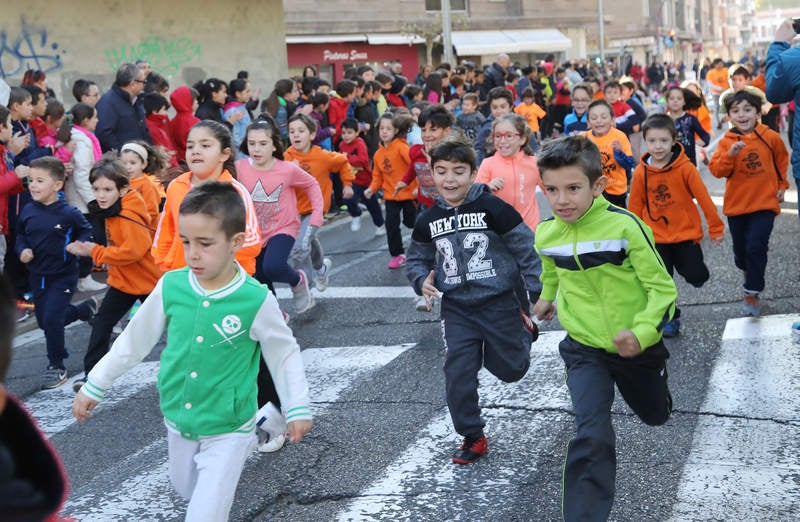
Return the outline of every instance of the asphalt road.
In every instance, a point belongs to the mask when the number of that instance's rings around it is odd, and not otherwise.
[[[350,232],[346,219],[321,229],[321,239],[334,264],[330,286],[310,312],[293,318],[291,325],[304,352],[314,399],[315,425],[306,440],[269,455],[256,454],[247,462],[230,520],[386,520],[432,521],[445,520],[555,520],[559,519],[561,471],[566,447],[573,430],[571,408],[556,347],[562,333],[557,322],[542,324],[543,338],[532,346],[532,369],[522,382],[506,386],[490,376],[481,376],[481,395],[490,443],[489,453],[472,466],[454,466],[448,457],[460,442],[452,430],[444,400],[443,347],[437,314],[416,312],[403,272],[387,270],[388,250],[365,216],[360,233]],[[651,429],[640,422],[619,398],[614,405],[618,460],[617,492],[612,521],[686,520],[797,520],[800,516],[800,483],[798,378],[800,346],[790,344],[789,325],[800,317],[800,225],[796,210],[797,193],[793,185],[786,211],[777,218],[771,241],[762,320],[741,320],[740,275],[733,263],[729,236],[721,247],[703,245],[712,278],[701,290],[677,280],[683,326],[680,336],[666,341],[671,354],[669,371],[676,412],[665,426]],[[25,399],[63,457],[72,487],[65,513],[80,520],[181,520],[185,505],[170,488],[166,473],[165,429],[158,408],[155,380],[160,344],[142,366],[110,392],[109,401],[85,427],[70,422],[71,390],[37,391],[39,375],[46,363],[43,339],[35,330],[19,336],[8,382],[11,391]],[[77,373],[90,330],[85,324],[68,329],[69,373]],[[721,197],[725,186],[702,169],[712,195]]]

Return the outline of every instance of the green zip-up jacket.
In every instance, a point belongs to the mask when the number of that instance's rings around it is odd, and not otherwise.
[[[542,260],[542,273],[540,277],[543,284],[541,299],[549,301],[557,300],[558,319],[571,337],[580,343],[614,353],[618,352],[612,340],[620,330],[629,329],[635,334],[643,350],[659,341],[662,336],[662,329],[674,314],[677,290],[657,251],[651,229],[631,212],[609,204],[602,196],[598,196],[586,213],[573,223],[568,223],[554,217],[540,223],[536,231],[535,246]]]

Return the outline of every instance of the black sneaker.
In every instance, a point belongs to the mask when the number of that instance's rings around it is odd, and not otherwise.
[[[42,376],[41,389],[45,390],[59,387],[67,381],[67,373],[66,369],[56,367],[52,365],[48,365]]]
[[[466,436],[463,443],[453,455],[452,459],[454,463],[465,465],[475,462],[478,458],[486,454],[488,450],[488,442],[486,436],[481,436],[480,438],[474,439]]]
[[[79,378],[75,380],[74,380],[72,384],[72,386],[73,392],[78,393],[86,382],[86,378]]]

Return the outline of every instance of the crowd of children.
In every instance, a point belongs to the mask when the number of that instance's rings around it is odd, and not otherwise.
[[[564,472],[564,518],[569,521],[611,511],[615,468],[610,409],[614,383],[635,413],[650,425],[666,423],[672,408],[665,367],[669,354],[661,338],[680,334],[673,271],[698,288],[710,278],[701,244],[704,232],[696,205],[703,209],[711,242],[720,245],[725,227],[697,169],[697,154],[715,177],[727,178],[723,210],[732,239],[735,266],[743,272],[743,313],[759,317],[770,233],[787,185],[788,154],[779,135],[758,120],[767,110],[762,97],[740,81],[744,67],[731,69],[731,90],[719,93],[729,127],[709,161],[703,148],[710,143],[710,114],[695,83],[667,87],[663,114],[649,114],[634,79],[573,81],[564,69],[527,68],[521,78],[510,71],[505,84],[484,91],[474,69],[441,67],[424,75],[419,85],[367,65],[352,69],[334,88],[311,68],[307,77],[279,80],[260,106],[244,70],[230,84],[215,78],[171,91],[157,77],[143,96],[152,143],[132,140],[104,156],[94,130],[98,123],[97,85],[79,79],[70,111],[40,88],[12,88],[0,114],[0,219],[4,269],[13,279],[23,311],[32,310],[46,337],[48,362],[41,385],[51,389],[67,381],[64,325],[76,320],[93,321],[81,377],[74,380],[74,415],[83,423],[114,380],[147,355],[166,328],[168,348],[162,353],[161,406],[168,432],[172,484],[189,502],[189,513],[228,513],[246,454],[256,445],[256,422],[267,433],[261,451],[279,450],[286,436],[298,441],[311,427],[306,383],[297,345],[274,295],[274,283],[290,285],[295,314],[314,307],[312,287],[322,292],[329,286],[332,264],[317,236],[327,217],[346,210],[353,234],[362,234],[362,207],[368,211],[377,236],[386,236],[389,269],[403,268],[417,295],[416,310],[425,312],[441,299],[447,403],[455,429],[464,439],[452,461],[467,465],[489,451],[477,397],[476,376],[482,366],[507,383],[521,379],[530,365],[529,347],[539,334],[534,321],[558,317],[568,336],[560,345],[576,416],[576,435],[569,447]],[[106,293],[72,305],[73,292],[106,290],[91,274],[94,269],[108,270]],[[142,305],[112,347],[112,330],[137,301]],[[231,412],[226,397],[207,392],[222,385],[235,387],[237,407]],[[544,192],[554,217],[541,224],[536,191]],[[235,358],[220,363],[214,347],[238,348]],[[413,232],[405,245],[402,226]],[[627,303],[613,300],[623,289]]]

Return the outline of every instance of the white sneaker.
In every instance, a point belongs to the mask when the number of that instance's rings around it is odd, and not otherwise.
[[[358,217],[353,217],[350,224],[350,229],[352,232],[356,232],[360,230],[361,228],[361,216],[356,216]]]
[[[281,433],[281,434],[275,437],[270,437],[264,442],[260,444],[257,448],[259,452],[265,453],[269,453],[274,452],[280,450],[284,446],[286,438],[285,434]]]
[[[329,258],[324,258],[322,268],[315,273],[315,284],[318,291],[322,292],[326,290],[329,283],[329,279],[330,271],[332,264],[332,260]]]
[[[287,427],[283,415],[272,403],[268,402],[256,413],[256,423],[259,429],[266,433],[269,438],[263,443],[259,445],[258,451],[263,452],[273,452],[282,448],[285,442],[285,434]]]
[[[91,275],[86,276],[78,280],[77,289],[82,292],[95,292],[106,289],[107,285],[103,283],[98,282],[93,279]]]
[[[378,237],[387,235],[386,234],[386,230],[384,225],[380,226],[382,227],[377,227],[375,232],[375,236]]]
[[[291,288],[293,295],[293,304],[297,313],[302,313],[310,309],[314,304],[313,297],[311,296],[307,276],[303,270],[296,270],[300,276],[300,280],[299,283]]]

